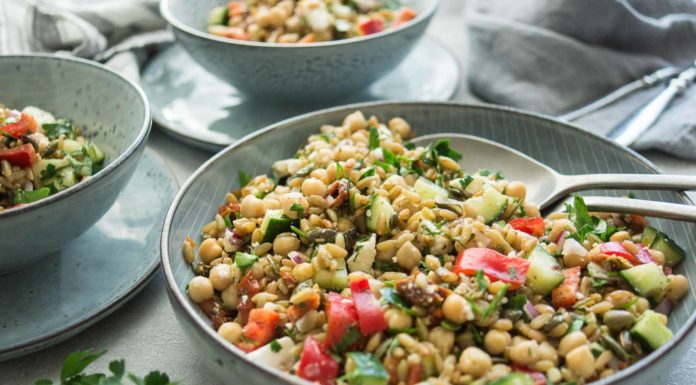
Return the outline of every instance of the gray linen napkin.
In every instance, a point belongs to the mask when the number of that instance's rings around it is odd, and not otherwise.
[[[472,91],[485,101],[528,109],[547,114],[558,115],[580,107],[635,79],[668,65],[684,67],[696,61],[696,0],[514,0],[473,0],[466,17],[470,38],[469,82]],[[682,96],[676,99],[668,110],[634,146],[638,149],[656,149],[696,160],[696,84]],[[604,134],[637,108],[657,94],[660,88],[643,91],[577,121],[579,125],[594,132]]]
[[[57,2],[50,0],[0,0],[0,54],[35,52],[50,52],[81,57],[104,62],[135,80],[139,80],[139,68],[157,46],[173,40],[166,28],[166,23],[159,15],[158,0],[65,0]]]

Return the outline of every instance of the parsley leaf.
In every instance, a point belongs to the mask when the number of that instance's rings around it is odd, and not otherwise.
[[[488,176],[492,174],[494,175],[495,180],[499,180],[504,179],[504,175],[501,171],[495,170],[486,169],[482,169],[477,173],[482,176]]]
[[[394,288],[386,287],[380,290],[381,296],[381,301],[388,304],[392,304],[407,314],[412,316],[416,314],[415,313],[408,302],[399,296],[396,292]]]
[[[473,181],[473,177],[470,175],[465,175],[462,180],[461,178],[459,181],[462,189],[466,189],[471,182]]]
[[[371,167],[369,168],[361,174],[358,180],[359,181],[364,179],[365,178],[373,176],[375,174],[375,170],[374,167]]]
[[[475,272],[475,277],[480,290],[486,291],[485,290],[487,289],[487,285],[485,280],[484,277],[484,271],[480,269]]]
[[[242,170],[238,172],[240,187],[244,187],[248,185],[251,181],[254,178]]]
[[[432,145],[432,149],[437,152],[438,156],[445,156],[450,158],[458,162],[462,157],[459,153],[450,148],[450,143],[449,139],[441,139],[436,142]]]
[[[376,127],[370,127],[369,130],[369,150],[371,151],[379,147],[380,144],[379,139],[379,135],[378,131]]]
[[[282,350],[282,346],[280,344],[277,340],[272,340],[270,343],[270,347],[272,351],[276,353]]]
[[[612,235],[621,229],[614,226],[609,226],[605,220],[595,216],[590,216],[588,209],[582,197],[576,194],[574,197],[573,205],[566,204],[566,210],[571,221],[575,224],[577,231],[569,236],[582,243],[589,235],[594,235],[603,241],[607,242]]]
[[[45,132],[47,137],[52,140],[57,139],[60,135],[64,135],[68,139],[75,139],[77,135],[77,130],[75,126],[69,121],[63,119],[59,119],[54,123],[46,123],[41,126]]]

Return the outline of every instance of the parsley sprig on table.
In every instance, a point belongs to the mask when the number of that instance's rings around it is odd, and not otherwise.
[[[94,373],[88,374],[84,372],[87,367],[106,353],[106,351],[96,352],[91,349],[70,353],[65,360],[61,372],[59,385],[125,385],[129,384],[136,385],[178,385],[170,381],[167,374],[156,371],[152,371],[144,377],[139,377],[131,373],[125,373],[125,360],[115,360],[110,362],[109,367],[110,374],[98,373]],[[49,379],[41,379],[36,381],[34,385],[53,385],[53,381]]]

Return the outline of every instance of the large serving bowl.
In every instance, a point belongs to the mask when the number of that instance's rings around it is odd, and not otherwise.
[[[162,0],[160,6],[161,13],[172,27],[177,40],[199,64],[224,81],[230,82],[240,91],[263,99],[299,103],[313,102],[339,98],[363,89],[395,67],[408,53],[424,32],[437,6],[437,0],[407,0],[403,2],[418,13],[417,17],[402,26],[364,37],[308,44],[284,44],[243,41],[217,37],[206,32],[209,11],[214,7],[225,4],[227,0]]]
[[[213,371],[228,383],[260,384],[275,383],[309,383],[299,378],[249,360],[244,353],[218,336],[208,319],[188,297],[185,288],[193,276],[192,270],[183,258],[181,250],[185,237],[200,234],[200,228],[214,216],[219,203],[224,201],[225,193],[238,188],[237,171],[242,170],[252,175],[270,174],[272,162],[290,157],[323,124],[339,124],[347,114],[359,109],[367,116],[376,115],[381,122],[398,115],[408,120],[417,135],[445,132],[460,132],[480,136],[511,146],[560,171],[569,174],[618,172],[657,173],[658,169],[639,155],[608,140],[569,125],[541,116],[499,107],[436,103],[369,103],[335,108],[305,115],[278,123],[246,137],[215,156],[198,169],[186,183],[172,204],[166,219],[162,239],[162,258],[170,300],[179,321],[188,335],[192,346]],[[670,317],[669,326],[675,334],[672,340],[636,364],[594,384],[646,384],[663,383],[670,370],[687,351],[694,336],[696,294],[692,289]],[[693,286],[696,282],[696,260],[694,256],[696,225],[652,219],[652,224],[673,236],[678,243],[686,247],[688,256],[676,269],[678,273],[686,275]],[[639,198],[691,204],[685,194],[666,192],[636,192]],[[626,191],[601,192],[606,195],[625,195]],[[491,167],[495,167],[495,159],[491,159]]]
[[[0,56],[0,101],[10,107],[20,109],[26,106],[35,106],[69,120],[82,129],[86,138],[94,142],[104,151],[106,158],[104,167],[90,178],[72,187],[34,203],[21,207],[0,212],[0,273],[5,273],[32,263],[60,248],[86,231],[109,209],[132,174],[144,148],[151,124],[149,104],[142,90],[136,85],[107,67],[84,60],[41,55]]]

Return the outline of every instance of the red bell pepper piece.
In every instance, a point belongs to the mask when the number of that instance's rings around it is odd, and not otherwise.
[[[380,32],[384,30],[384,23],[382,19],[373,18],[364,21],[358,24],[357,29],[359,35],[368,35]]]
[[[23,168],[31,166],[35,162],[36,158],[36,153],[32,145],[27,143],[13,148],[7,149],[0,149],[0,160],[7,160],[11,164],[18,167]]]
[[[236,345],[240,348],[248,353],[267,343],[271,340],[280,321],[280,317],[278,313],[272,310],[261,308],[255,308],[250,311],[248,323],[243,328],[242,332],[243,340]]]
[[[577,295],[579,288],[581,269],[581,267],[578,266],[563,270],[564,280],[562,284],[552,290],[552,302],[555,308],[563,307],[564,308],[568,308],[575,304],[577,300]]]
[[[313,337],[309,336],[305,340],[303,349],[297,373],[298,376],[310,381],[317,382],[322,385],[330,385],[335,384],[339,369],[338,364],[329,353],[325,351],[323,347],[315,341]]]
[[[545,232],[545,226],[544,219],[540,217],[527,217],[525,218],[517,218],[513,219],[508,222],[511,226],[511,227],[515,229],[537,237],[543,236]]]
[[[607,242],[600,245],[600,251],[605,254],[609,255],[613,255],[621,257],[627,260],[633,264],[643,264],[653,262],[653,259],[648,250],[641,245],[638,245],[639,249],[638,255],[633,255],[630,251],[626,250],[622,243],[618,242]]]
[[[248,11],[248,7],[247,7],[245,2],[241,1],[232,1],[228,3],[228,15],[231,17],[237,16],[241,16],[245,15]]]
[[[328,297],[326,307],[326,312],[328,320],[328,326],[325,341],[325,346],[329,349],[345,350],[359,343],[359,336],[356,337],[354,333],[360,333],[357,331],[358,323],[358,315],[354,304],[351,299],[342,297],[339,293],[331,292]],[[354,328],[354,332],[350,331]]]
[[[360,330],[363,335],[368,335],[386,330],[388,326],[379,302],[371,289],[367,278],[361,278],[350,283],[350,288],[358,317]]]
[[[411,20],[415,18],[417,14],[412,8],[408,7],[402,7],[396,15],[391,27],[396,27],[402,25]]]
[[[251,310],[255,308],[255,304],[250,300],[253,296],[261,291],[260,283],[252,277],[252,273],[250,270],[241,280],[238,287],[241,299],[237,309],[239,313],[242,324],[246,324]]]
[[[529,267],[529,261],[522,258],[506,256],[494,250],[485,248],[470,248],[459,253],[454,269],[455,274],[462,273],[468,275],[474,275],[478,270],[482,270],[485,275],[492,281],[501,281],[510,284],[511,291],[518,288],[525,283],[527,271]]]
[[[17,122],[4,125],[0,127],[0,130],[5,132],[14,138],[18,139],[25,135],[29,132],[30,133],[35,133],[37,128],[37,123],[34,118],[30,115],[23,112],[21,115],[21,119]]]

